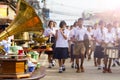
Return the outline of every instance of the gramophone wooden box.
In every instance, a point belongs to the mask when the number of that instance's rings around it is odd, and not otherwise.
[[[25,59],[0,59],[0,74],[10,74],[8,75],[13,74],[17,74],[15,75],[20,74],[24,74],[25,72],[25,67],[27,60]]]

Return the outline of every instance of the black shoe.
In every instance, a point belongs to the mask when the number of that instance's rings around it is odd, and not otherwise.
[[[120,62],[116,61],[117,65],[120,66]]]
[[[48,68],[52,68],[52,63],[49,63],[49,64]]]
[[[64,71],[59,71],[59,73],[62,73]]]
[[[53,68],[55,65],[55,63],[52,63]]]
[[[100,66],[99,68],[98,66],[98,70],[101,70]]]
[[[55,61],[53,59],[52,64],[53,68],[55,65]]]
[[[63,66],[62,69],[64,71],[67,69]]]
[[[62,73],[64,71],[61,69],[59,69],[59,73]]]
[[[113,64],[112,67],[115,67],[117,65]]]
[[[74,68],[74,63],[72,63],[71,68]]]
[[[48,66],[48,68],[53,68],[50,66]]]
[[[50,66],[48,66],[48,68],[53,68]]]

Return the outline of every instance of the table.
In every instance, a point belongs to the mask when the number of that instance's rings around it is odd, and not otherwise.
[[[26,67],[27,59],[12,59],[0,58],[0,78],[13,77],[17,77],[15,78],[20,77],[30,77],[30,75],[28,74],[25,75],[26,71]]]

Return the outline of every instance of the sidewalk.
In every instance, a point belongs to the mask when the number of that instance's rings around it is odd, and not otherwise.
[[[118,66],[110,68],[112,69],[112,73],[102,73],[102,70],[97,70],[97,67],[94,67],[93,60],[87,61],[86,58],[84,64],[85,72],[83,73],[76,73],[76,70],[71,68],[71,66],[70,59],[67,59],[66,64],[66,71],[62,73],[58,73],[58,67],[59,69],[58,64],[56,59],[56,66],[50,69],[47,68],[48,64],[47,59],[47,55],[43,54],[41,56],[40,62],[42,63],[40,64],[46,66],[46,71],[47,75],[42,79],[40,80],[120,80],[120,67]]]

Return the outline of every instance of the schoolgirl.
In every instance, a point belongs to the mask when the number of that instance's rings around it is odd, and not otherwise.
[[[67,29],[66,31],[66,22],[65,21],[61,21],[59,25],[60,29],[59,28],[56,32],[56,36],[55,34],[56,38],[56,42],[55,51],[54,58],[57,59],[58,59],[59,67],[59,73],[61,73],[66,70],[65,65],[65,58],[66,60],[69,56],[68,51],[68,38],[69,34]]]
[[[48,24],[48,27],[45,29],[44,34],[46,37],[50,37],[49,38],[47,42],[48,43],[53,43],[52,47],[52,51],[47,51],[44,53],[48,54],[48,60],[49,64],[48,68],[53,68],[51,67],[55,65],[55,61],[53,59],[54,50],[55,46],[55,35],[56,29],[52,26],[54,26],[54,21],[50,20]]]

